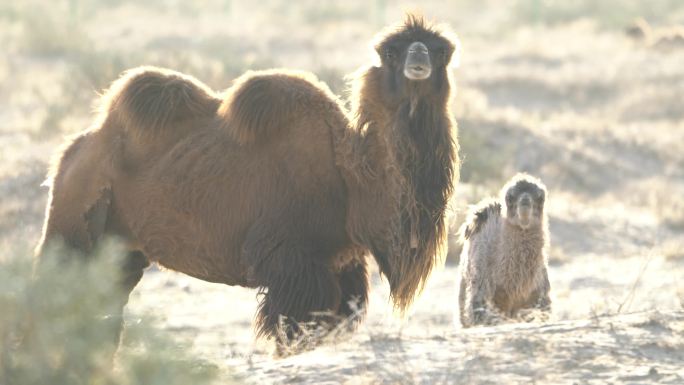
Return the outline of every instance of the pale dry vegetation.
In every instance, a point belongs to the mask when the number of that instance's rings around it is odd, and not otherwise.
[[[408,316],[396,318],[387,300],[387,284],[374,275],[370,313],[360,332],[335,344],[284,360],[272,360],[266,343],[253,340],[254,291],[210,284],[164,271],[150,271],[131,297],[127,320],[134,325],[139,314],[152,313],[159,317],[158,327],[174,335],[169,346],[185,343],[194,357],[217,366],[220,379],[239,377],[246,382],[381,383],[587,382],[592,381],[677,383],[684,380],[684,283],[684,105],[684,49],[659,50],[631,40],[622,31],[635,17],[642,17],[658,29],[684,24],[684,6],[676,0],[551,2],[530,0],[509,1],[433,0],[419,4],[427,15],[449,23],[463,41],[462,65],[453,71],[458,86],[454,109],[459,125],[463,166],[454,204],[454,229],[459,226],[466,206],[492,194],[516,171],[526,171],[540,177],[548,187],[551,236],[550,274],[555,318],[548,324],[508,325],[464,331],[454,328],[451,315],[456,306],[455,269],[459,246],[452,241],[446,267],[436,272]],[[409,1],[290,2],[270,0],[255,4],[226,0],[179,1],[74,0],[51,2],[5,2],[0,9],[0,100],[0,260],[13,253],[28,259],[27,245],[37,241],[47,192],[40,187],[49,156],[64,136],[87,127],[96,95],[124,69],[141,64],[161,65],[192,74],[217,90],[228,87],[232,78],[248,70],[280,66],[312,70],[338,93],[345,93],[344,76],[372,59],[369,40],[383,25],[399,19],[403,10],[417,7]],[[11,274],[14,264],[2,263],[2,274]]]
[[[5,257],[0,274],[0,384],[38,385],[43,384],[125,384],[129,385],[180,384],[208,384],[216,377],[217,369],[215,365],[186,353],[185,345],[174,340],[153,326],[153,316],[136,317],[135,322],[129,322],[125,346],[117,353],[116,364],[111,363],[114,353],[112,341],[116,328],[105,305],[113,301],[112,290],[118,278],[114,273],[122,255],[114,244],[103,248],[91,263],[57,264],[58,260],[70,251],[55,249],[46,254],[47,261],[33,275],[30,258],[21,251],[3,251]]]

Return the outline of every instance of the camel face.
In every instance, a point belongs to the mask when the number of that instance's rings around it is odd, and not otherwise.
[[[381,64],[379,69],[383,74],[385,96],[392,96],[397,100],[438,94],[444,91],[448,76],[447,69],[455,50],[455,41],[450,40],[442,31],[428,27],[421,23],[409,20],[400,30],[389,30],[375,46],[376,51],[380,58]]]
[[[541,225],[546,193],[542,185],[523,178],[519,180],[505,189],[505,197],[507,217],[508,222],[525,230],[533,227],[537,227]]]

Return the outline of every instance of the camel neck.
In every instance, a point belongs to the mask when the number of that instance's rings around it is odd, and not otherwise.
[[[546,241],[546,235],[544,231],[545,226],[543,224],[526,229],[523,229],[518,226],[512,225],[503,218],[503,230],[501,236],[501,241],[505,248],[505,257],[512,263],[524,265],[527,263],[534,264],[538,262],[543,256],[543,251]]]
[[[447,223],[447,208],[454,182],[458,177],[458,160],[454,129],[448,108],[447,98],[438,95],[415,98],[392,98],[384,94],[387,90],[377,69],[372,68],[359,76],[355,92],[352,97],[351,126],[336,149],[339,164],[347,185],[348,202],[347,231],[354,242],[370,249],[384,275],[388,277],[392,294],[400,307],[405,307],[419,288],[423,285],[434,264],[445,250]],[[412,272],[408,279],[405,272]]]

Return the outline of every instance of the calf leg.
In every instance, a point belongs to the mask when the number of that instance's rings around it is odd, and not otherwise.
[[[497,312],[494,308],[492,303],[493,295],[493,288],[489,278],[477,273],[474,277],[471,277],[471,281],[467,291],[466,304],[469,317],[469,321],[467,326],[484,325],[495,323],[499,318]]]
[[[467,289],[465,277],[460,277],[459,282],[459,290],[458,294],[459,308],[459,319],[462,326],[469,326],[469,321],[466,306],[466,293]]]
[[[551,311],[550,284],[548,277],[547,269],[545,267],[542,272],[542,279],[538,287],[533,291],[523,309],[519,312],[518,316],[526,321],[531,321],[538,320],[545,321],[549,318]]]

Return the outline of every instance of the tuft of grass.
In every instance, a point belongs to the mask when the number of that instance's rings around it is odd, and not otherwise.
[[[680,240],[668,240],[663,243],[661,247],[661,251],[665,259],[671,261],[684,261],[684,243]]]
[[[680,205],[676,205],[678,206],[673,206],[671,211],[661,212],[661,217],[665,225],[674,230],[680,231],[684,230],[684,206]]]
[[[30,259],[25,255],[13,255],[0,259],[0,330],[0,384],[52,384],[57,385],[76,384],[207,384],[215,378],[216,370],[210,365],[187,356],[184,347],[154,328],[147,320],[127,327],[126,332],[130,340],[115,356],[119,316],[112,314],[111,306],[117,299],[116,285],[118,280],[117,272],[121,262],[121,250],[112,244],[100,250],[94,258],[87,258],[62,248],[54,248],[47,253],[33,275]]]
[[[675,231],[680,231],[684,230],[684,198],[677,194],[673,188],[667,185],[654,185],[648,197],[648,204],[660,222],[664,225]]]

